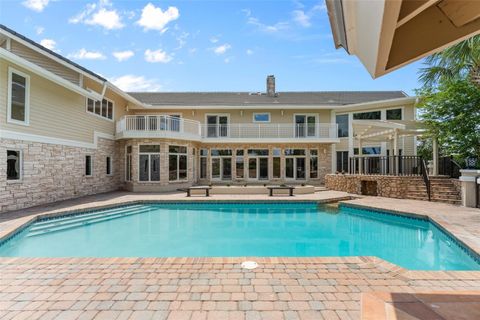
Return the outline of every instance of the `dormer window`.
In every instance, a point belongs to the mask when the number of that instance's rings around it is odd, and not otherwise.
[[[270,121],[270,113],[253,113],[253,122],[258,123],[269,123]]]

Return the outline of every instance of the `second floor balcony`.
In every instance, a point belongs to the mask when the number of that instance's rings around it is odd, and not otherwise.
[[[136,115],[132,116],[128,115],[123,117],[117,122],[116,129],[117,138],[171,138],[196,141],[209,142],[254,142],[258,143],[281,142],[322,142],[329,143],[338,142],[337,131],[337,125],[328,123],[310,123],[306,124],[284,123],[246,123],[224,124],[202,124],[197,121],[164,115]]]

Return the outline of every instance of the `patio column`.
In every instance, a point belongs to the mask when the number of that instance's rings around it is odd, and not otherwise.
[[[364,172],[363,153],[362,149],[363,151],[362,139],[358,139],[359,147],[359,153],[358,151],[359,159],[359,174],[363,174]]]
[[[433,175],[436,176],[438,175],[438,141],[436,137],[433,137],[432,140],[432,149],[433,171]]]
[[[395,175],[398,175],[399,173],[399,159],[398,155],[399,151],[398,142],[398,131],[396,128],[394,131],[394,142],[393,151],[395,167]]]

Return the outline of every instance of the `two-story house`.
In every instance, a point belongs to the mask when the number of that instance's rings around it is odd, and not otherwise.
[[[406,135],[392,139],[373,139],[361,141],[355,139],[376,127],[377,133],[392,127],[392,123],[415,120],[415,98],[406,96],[402,91],[376,92],[276,92],[274,76],[268,76],[265,92],[244,92],[166,93],[154,92],[132,93],[124,92],[102,77],[4,26],[0,26],[0,211],[7,211],[84,195],[120,189],[158,192],[172,190],[194,184],[266,184],[275,183],[322,184],[327,173],[348,170],[349,158],[356,154],[366,155],[415,154],[415,136]]]

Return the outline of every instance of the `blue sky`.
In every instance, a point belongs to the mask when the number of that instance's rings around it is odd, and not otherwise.
[[[278,91],[380,90],[403,90],[409,94],[418,87],[417,74],[420,61],[378,79],[373,80],[356,57],[349,56],[343,49],[335,51],[324,1],[219,1],[128,1],[102,0],[98,1],[22,0],[22,1],[0,1],[0,22],[28,37],[47,46],[82,65],[104,76],[125,90],[142,91],[264,91],[266,74],[276,75]]]

